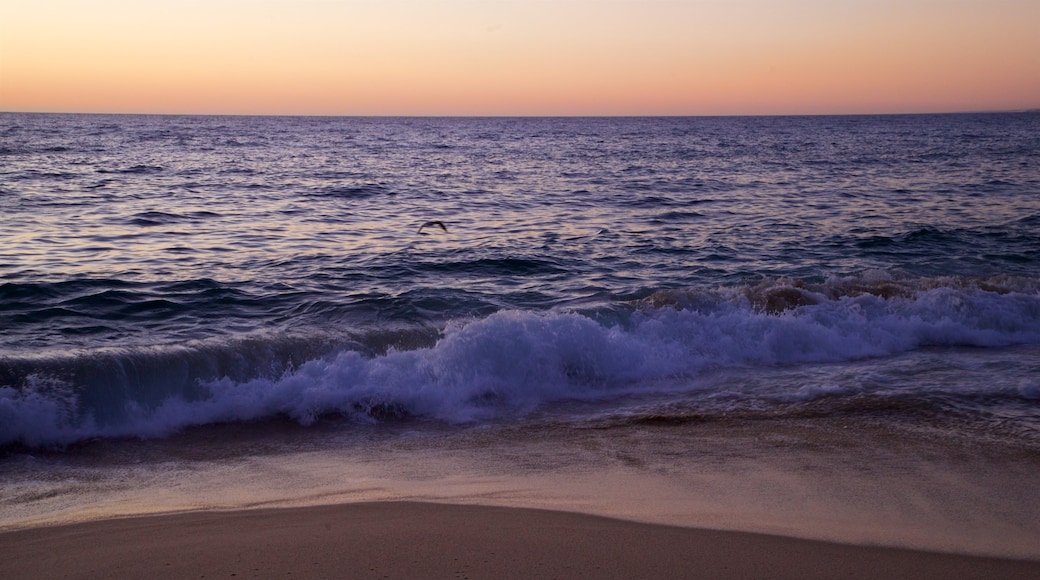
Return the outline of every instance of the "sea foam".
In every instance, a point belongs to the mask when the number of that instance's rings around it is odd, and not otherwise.
[[[58,445],[92,437],[160,437],[189,426],[287,415],[305,425],[330,414],[370,422],[391,418],[419,418],[461,423],[522,416],[548,403],[572,400],[597,400],[664,389],[696,388],[698,377],[716,370],[847,361],[888,356],[928,347],[994,347],[1040,343],[1040,294],[947,285],[884,296],[869,292],[847,293],[787,287],[780,290],[807,293],[797,304],[776,312],[747,289],[710,293],[669,291],[667,301],[660,296],[619,310],[598,313],[501,311],[486,317],[451,321],[432,346],[376,353],[360,348],[339,348],[270,376],[194,376],[188,385],[166,380],[150,384],[112,384],[116,379],[80,384],[40,371],[25,374],[16,384],[0,385],[0,444]],[[841,385],[823,388],[802,388],[788,395],[794,400],[845,393]],[[1036,399],[1035,384],[1019,388],[1021,397]],[[184,374],[182,357],[168,371]],[[153,372],[137,379],[147,381],[161,373]]]

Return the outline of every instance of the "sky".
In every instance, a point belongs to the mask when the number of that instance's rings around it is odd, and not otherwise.
[[[332,115],[725,115],[898,113],[1040,109],[1040,0],[169,0],[0,0],[0,111],[59,112]]]

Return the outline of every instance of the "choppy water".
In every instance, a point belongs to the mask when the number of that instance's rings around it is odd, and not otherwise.
[[[289,417],[305,425],[320,419],[355,424],[434,420],[449,425],[517,421],[559,412],[574,421],[673,422],[740,417],[872,415],[910,422],[951,416],[1035,440],[1040,426],[1040,114],[766,118],[494,119],[198,117],[2,114],[0,129],[0,447],[49,447],[97,437],[166,436],[193,425]],[[430,219],[444,221],[446,231],[419,226]]]

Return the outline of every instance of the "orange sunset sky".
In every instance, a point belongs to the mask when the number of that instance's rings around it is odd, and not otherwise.
[[[1040,108],[1040,0],[171,0],[0,0],[0,111],[257,114],[384,115],[695,115],[876,113],[1012,110]]]

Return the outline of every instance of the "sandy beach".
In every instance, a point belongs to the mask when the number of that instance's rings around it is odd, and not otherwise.
[[[0,113],[1,196],[7,210],[0,241],[0,579],[205,577],[618,578],[1040,578],[1040,213],[1035,166],[1040,116],[1018,113],[713,117],[429,117],[62,114]]]
[[[637,523],[573,513],[525,509],[402,502],[377,502],[316,507],[190,513],[106,520],[0,533],[0,577],[9,578],[421,578],[1034,578],[1040,575],[1040,562],[987,558],[898,549],[847,545],[758,534],[717,531]]]

